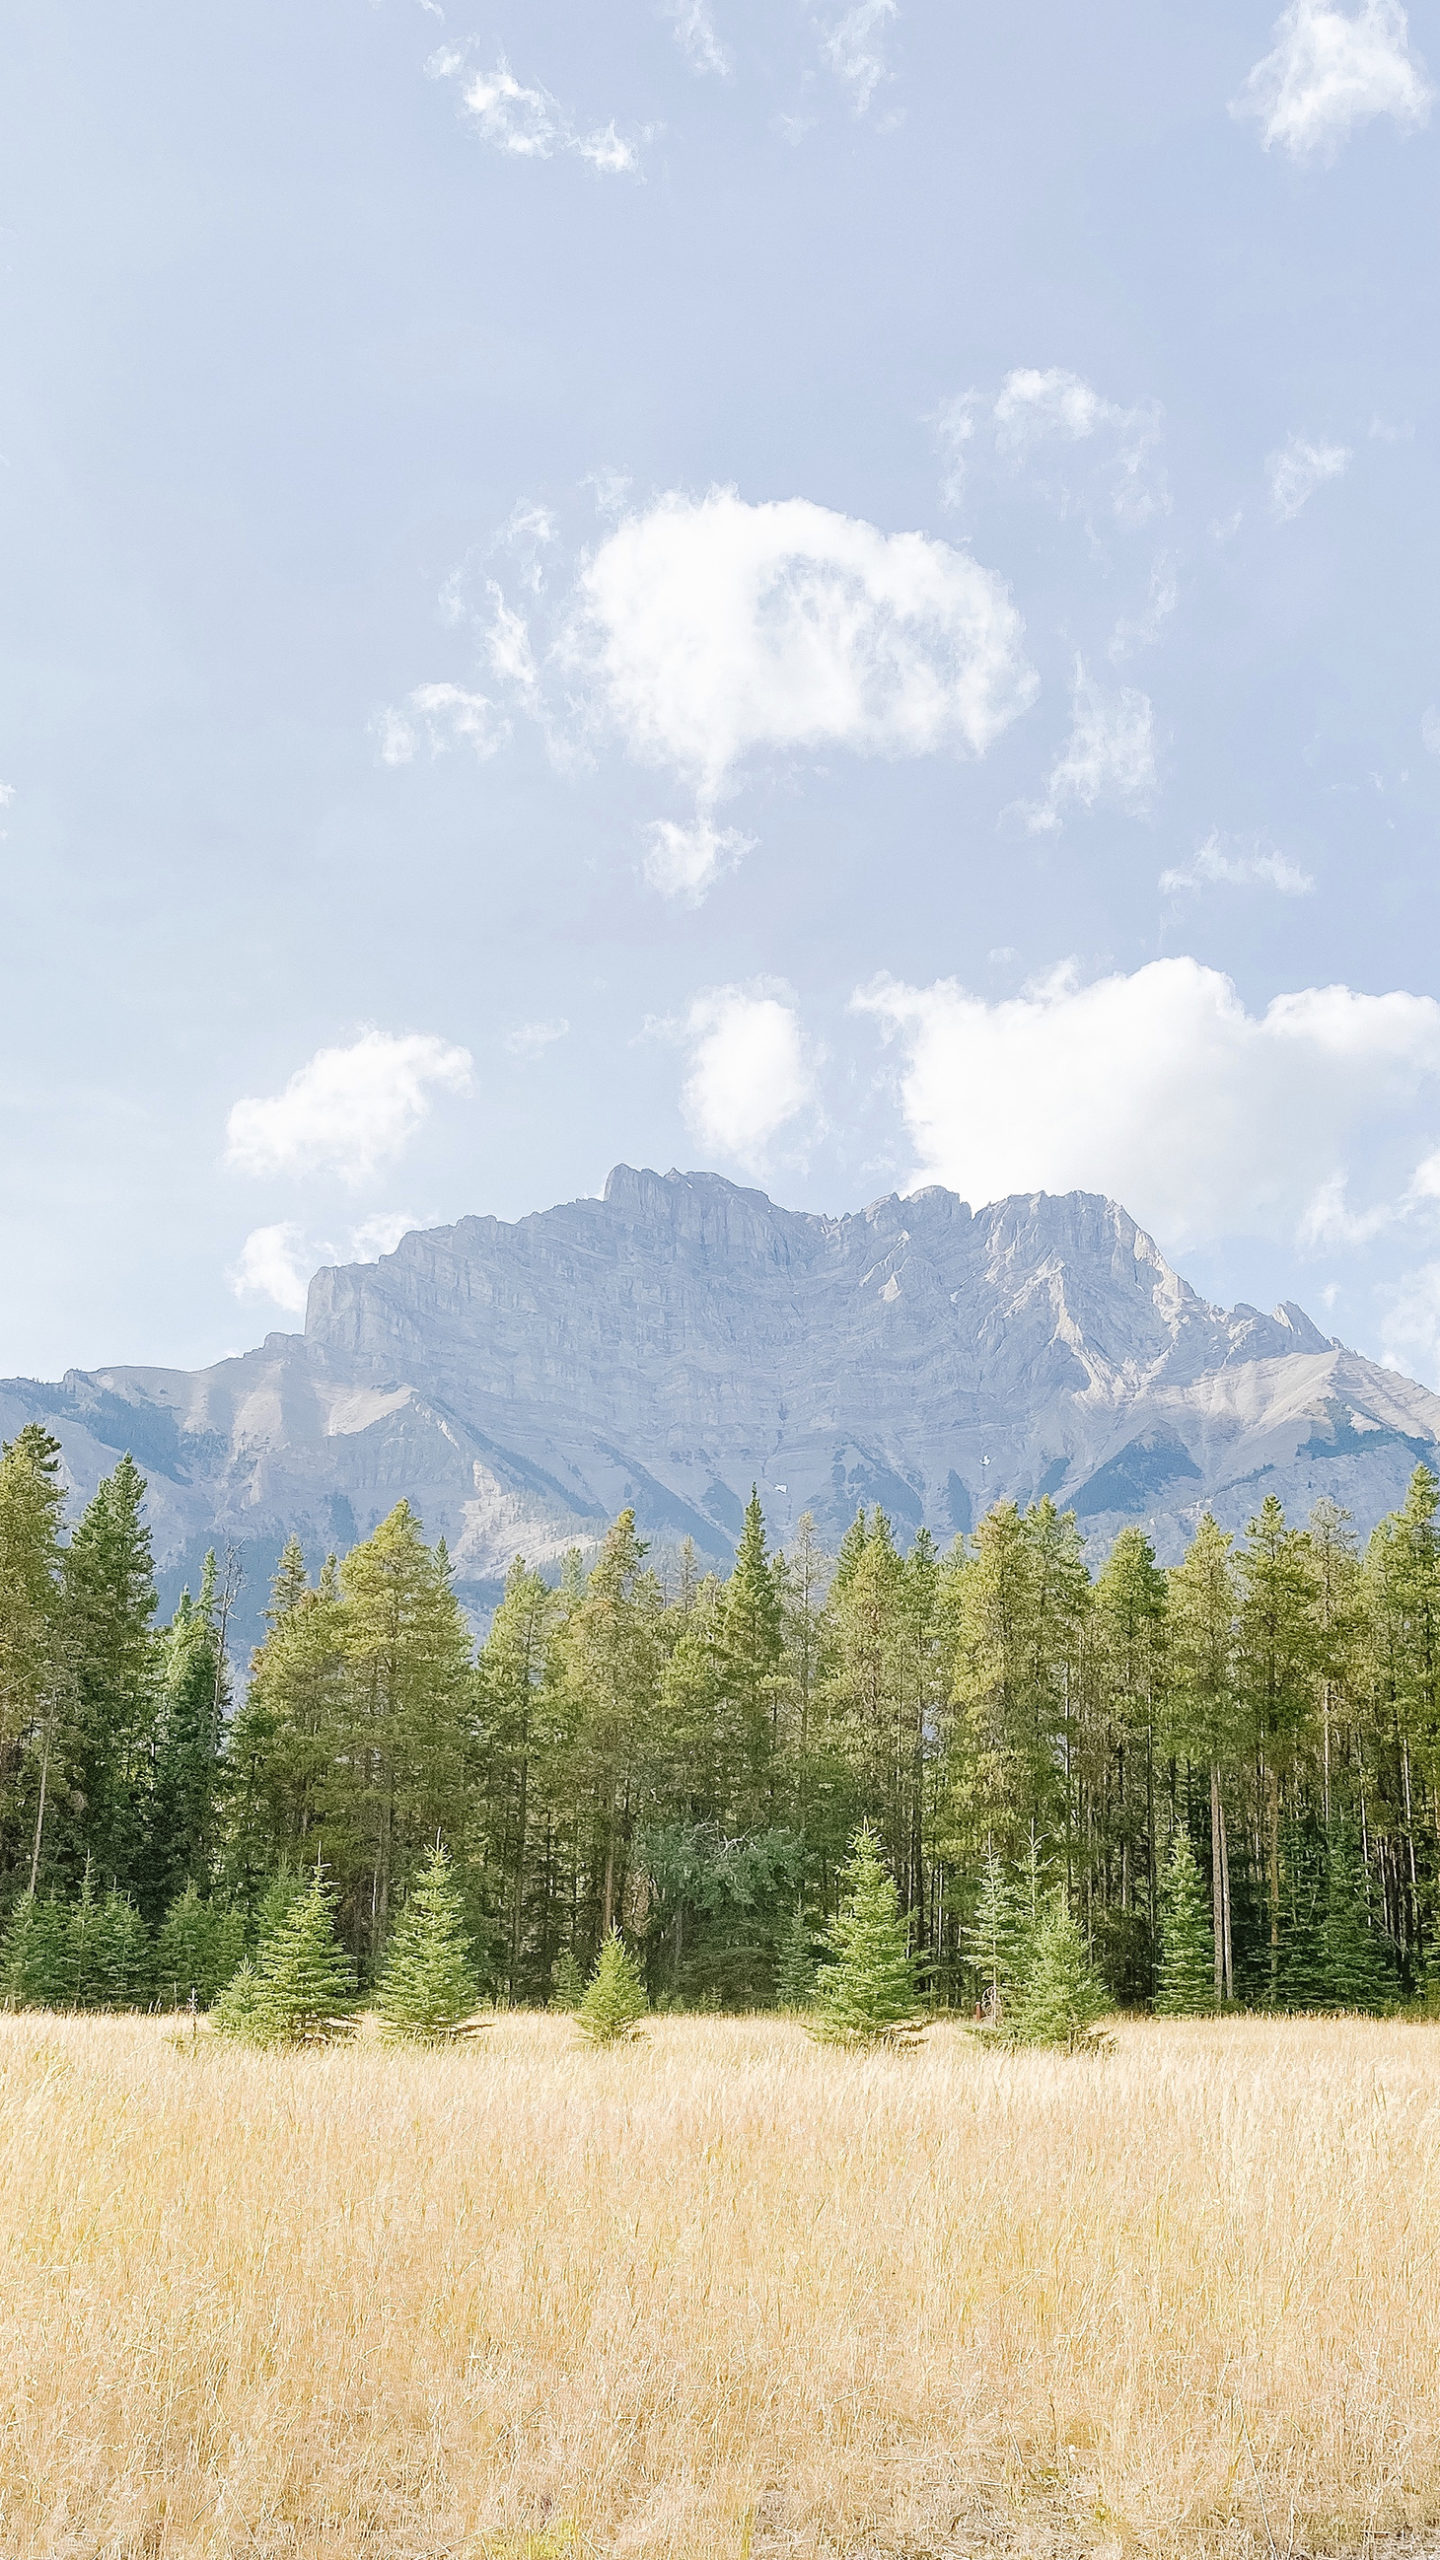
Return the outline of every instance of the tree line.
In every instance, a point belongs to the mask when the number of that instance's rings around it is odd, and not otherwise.
[[[555,1581],[518,1559],[478,1649],[453,1589],[443,1541],[430,1547],[407,1503],[312,1580],[298,1539],[286,1543],[243,1695],[226,1661],[224,1580],[216,1564],[160,1626],[141,1472],[125,1457],[66,1535],[58,1445],[32,1424],[0,1455],[0,1894],[75,1981],[109,1979],[94,1943],[131,1931],[128,1979],[183,1972],[178,1930],[210,1935],[207,1979],[255,1938],[268,1901],[320,1866],[332,1885],[338,1938],[361,1986],[379,1978],[397,1921],[438,1839],[446,1845],[479,1980],[489,1997],[540,2002],[621,1930],[655,2003],[731,2007],[769,2002],[838,1910],[845,1861],[862,1826],[875,1834],[929,1995],[967,2009],[993,1995],[995,1913],[1064,1905],[1114,2000],[1165,2005],[1165,1948],[1187,1940],[1189,1980],[1209,1969],[1214,2000],[1280,2008],[1381,2005],[1440,1987],[1440,1486],[1426,1467],[1362,1546],[1343,1511],[1321,1502],[1302,1528],[1267,1496],[1241,1539],[1204,1517],[1181,1564],[1163,1569],[1140,1528],[1124,1530],[1093,1574],[1072,1514],[1002,1502],[943,1554],[923,1530],[902,1550],[883,1511],[863,1509],[831,1557],[808,1521],[778,1550],[752,1496],[729,1575],[703,1571],[691,1547],[656,1558],[623,1511],[588,1565],[574,1552]]]

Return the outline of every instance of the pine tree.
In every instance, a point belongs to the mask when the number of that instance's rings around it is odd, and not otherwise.
[[[550,2009],[561,2012],[574,2012],[580,2007],[585,1991],[585,1980],[573,1951],[567,1948],[561,1951],[553,1964],[548,2005]]]
[[[1215,2008],[1213,1935],[1207,1909],[1208,1899],[1187,1828],[1181,1823],[1175,1831],[1160,1888],[1160,1946],[1155,2014],[1174,2017],[1211,2014]]]
[[[217,1560],[212,1550],[206,1557],[198,1602],[184,1590],[165,1641],[163,1684],[144,1875],[146,1908],[158,1915],[191,1878],[204,1891],[213,1880],[220,1842],[221,1755],[231,1691],[221,1629],[226,1603],[220,1587]]]
[[[33,1813],[30,1823],[29,1885],[33,1892],[41,1866],[54,1748],[67,1688],[61,1627],[60,1528],[63,1506],[60,1446],[39,1424],[26,1424],[13,1442],[0,1447],[0,1781],[12,1792],[23,1768]]]
[[[475,2010],[480,1995],[464,1925],[462,1903],[445,1850],[437,1845],[417,1880],[390,1936],[374,2003],[384,2032],[392,2038],[439,2042],[452,2034]]]
[[[51,1816],[51,1864],[72,1878],[81,1874],[88,1855],[101,1873],[130,1888],[140,1875],[158,1702],[160,1661],[154,1626],[156,1599],[150,1537],[143,1515],[146,1481],[128,1454],[99,1486],[61,1557],[64,1634],[71,1686],[65,1749],[68,1791]]]
[[[810,2010],[815,1997],[818,1973],[818,1959],[810,1920],[802,1906],[794,1913],[781,1940],[777,1957],[775,1988],[775,2004],[781,2011],[796,2013]]]
[[[1063,1889],[1058,1889],[1027,1946],[1023,1973],[1001,2031],[1005,2040],[1016,2044],[1055,2047],[1071,2052],[1092,2048],[1102,2041],[1095,2033],[1096,2021],[1111,2009],[1110,1995],[1092,1966]]]
[[[981,1986],[981,2005],[986,2022],[997,2028],[1002,2022],[1030,1922],[1029,1908],[1022,1906],[993,1840],[989,1841],[973,1921],[963,1934],[967,1955]]]
[[[1325,1905],[1319,1932],[1320,1954],[1328,2005],[1343,2011],[1378,2012],[1393,2004],[1397,1985],[1385,1945],[1372,1925],[1366,1901],[1364,1872],[1353,1827],[1343,1819],[1334,1820],[1327,1842]]]
[[[6,2009],[59,2008],[66,2003],[66,1915],[63,1907],[52,1894],[43,1898],[27,1892],[15,1906],[0,1941],[0,2002]]]
[[[878,1835],[867,1823],[857,1832],[843,1877],[841,1907],[827,1934],[829,1957],[820,1974],[807,2028],[815,2040],[857,2046],[899,2041],[918,2032],[924,2022],[915,1969],[893,1877],[882,1860]]]
[[[277,1928],[260,1946],[249,1981],[242,1981],[243,1967],[213,2013],[218,2028],[259,2044],[290,2045],[325,2041],[349,2023],[357,1995],[353,1971],[334,1933],[335,1889],[318,1863],[309,1887],[295,1899]]]
[[[151,1960],[150,1936],[141,1915],[129,1898],[112,1887],[102,1900],[97,1911],[91,1954],[91,1997],[95,2005],[113,2010],[143,2005],[149,1991]]]
[[[183,2009],[193,1997],[198,2008],[209,2009],[239,1967],[245,1955],[244,1917],[232,1904],[202,1899],[191,1882],[169,1908],[157,1934],[153,1967],[157,1995],[164,2005]]]
[[[98,2005],[102,1984],[101,1964],[102,1934],[100,1903],[94,1891],[92,1868],[87,1864],[79,1895],[66,1911],[63,1966],[66,2007],[85,2008]]]
[[[592,1977],[575,2012],[576,2024],[587,2041],[600,2047],[638,2034],[649,2005],[642,1977],[617,1928],[613,1928],[603,1941]]]

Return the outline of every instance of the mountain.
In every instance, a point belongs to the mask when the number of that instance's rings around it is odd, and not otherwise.
[[[883,1504],[904,1535],[925,1522],[944,1541],[1000,1498],[1057,1497],[1101,1554],[1124,1522],[1143,1521],[1164,1558],[1177,1554],[1205,1505],[1239,1528],[1270,1490],[1301,1516],[1321,1494],[1343,1503],[1362,1532],[1399,1500],[1417,1457],[1438,1462],[1440,1397],[1328,1339],[1298,1307],[1217,1309],[1200,1299],[1118,1204],[1088,1193],[1016,1196],[977,1210],[937,1186],[838,1218],[790,1211],[714,1175],[619,1168],[600,1199],[584,1198],[508,1224],[487,1216],[408,1236],[381,1261],[320,1271],[311,1286],[305,1328],[196,1373],[130,1367],[0,1383],[0,1436],[38,1418],[60,1438],[78,1501],[128,1447],[148,1474],[157,1550],[171,1590],[211,1543],[236,1545],[247,1573],[245,1627],[254,1632],[280,1542],[295,1527],[314,1557],[366,1535],[402,1495],[449,1541],[461,1590],[482,1611],[516,1551],[549,1566],[629,1501],[652,1540],[692,1539],[717,1564],[726,1560],[753,1480],[782,1538],[807,1508],[833,1543],[861,1502]]]

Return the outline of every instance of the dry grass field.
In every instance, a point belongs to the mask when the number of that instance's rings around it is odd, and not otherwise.
[[[663,2020],[640,2048],[577,2052],[568,2021],[516,2016],[460,2052],[410,2058],[368,2045],[284,2059],[177,2043],[154,2021],[0,2019],[0,2550],[8,2560],[426,2559],[495,2553],[689,2555],[1280,2552],[1350,2547],[1440,2514],[1440,2028],[1367,2022],[1125,2026],[1106,2059],[1004,2058],[939,2027],[919,2051],[867,2060],[815,2049],[786,2021]]]

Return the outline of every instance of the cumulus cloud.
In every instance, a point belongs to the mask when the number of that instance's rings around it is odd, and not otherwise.
[[[635,174],[640,166],[638,144],[620,136],[613,121],[605,127],[584,131],[546,88],[519,83],[503,56],[490,71],[476,69],[464,50],[446,46],[430,58],[425,68],[432,78],[458,80],[462,112],[481,140],[504,155],[526,159],[549,159],[560,153],[576,154],[604,174]]]
[[[469,1052],[429,1034],[390,1035],[371,1029],[345,1047],[324,1048],[293,1074],[281,1094],[237,1100],[228,1117],[226,1161],[245,1174],[335,1174],[348,1183],[360,1183],[403,1149],[429,1113],[433,1091],[469,1092],[473,1062]]]
[[[1350,448],[1334,444],[1317,444],[1297,434],[1291,437],[1286,445],[1268,458],[1266,467],[1273,512],[1279,521],[1293,520],[1322,485],[1344,475],[1352,457]]]
[[[1347,1184],[1363,1182],[1372,1194],[1350,1216],[1402,1210],[1408,1179],[1375,1171],[1382,1137],[1393,1150],[1406,1106],[1416,1115],[1411,1154],[1440,1106],[1440,1003],[1401,991],[1373,997],[1339,985],[1278,995],[1261,1015],[1249,1013],[1229,978],[1189,957],[1164,960],[1084,985],[1071,965],[1009,1000],[989,1003],[950,980],[919,987],[881,980],[855,999],[902,1046],[901,1102],[918,1159],[915,1181],[940,1181],[978,1203],[1013,1191],[1091,1189],[1117,1197],[1174,1250],[1245,1231],[1293,1241],[1337,1210]]]
[[[816,12],[823,58],[848,94],[853,112],[858,116],[866,114],[877,88],[888,76],[883,40],[889,23],[898,16],[898,0],[852,0],[852,5]]]
[[[750,504],[725,488],[696,501],[674,493],[625,518],[583,565],[561,655],[635,760],[675,770],[710,804],[745,759],[766,750],[844,750],[900,758],[946,751],[980,756],[1034,696],[1036,681],[1023,656],[1021,620],[1002,582],[961,550],[919,533],[889,533],[801,498]]]
[[[1040,802],[1022,805],[1021,813],[1032,832],[1055,832],[1063,823],[1064,811],[1074,803],[1088,810],[1103,802],[1115,805],[1134,815],[1144,815],[1157,785],[1152,706],[1146,694],[1130,687],[1108,690],[1093,683],[1078,659],[1072,701],[1072,728]]]
[[[716,34],[707,0],[666,0],[664,12],[673,25],[676,41],[697,73],[728,78],[732,66],[728,55]]]
[[[651,823],[645,866],[646,879],[665,896],[690,905],[698,905],[715,881],[753,849],[755,840],[735,829],[717,829],[709,817],[701,813],[690,824],[663,820]]]
[[[315,1266],[300,1229],[287,1221],[256,1228],[246,1237],[236,1262],[227,1275],[232,1290],[238,1298],[261,1298],[290,1313],[304,1313],[307,1301],[309,1277]]]
[[[433,757],[462,744],[470,747],[479,761],[487,761],[508,741],[510,722],[487,696],[444,682],[423,685],[410,691],[403,709],[391,707],[380,714],[377,724],[381,760],[392,768],[412,761],[422,734]]]
[[[681,1024],[673,1026],[690,1046],[690,1068],[682,1090],[681,1108],[688,1127],[706,1149],[750,1167],[762,1167],[770,1144],[785,1126],[814,1104],[816,1091],[814,1067],[796,1010],[785,986],[763,981],[749,987],[727,985],[704,992],[694,1000]]]
[[[1276,23],[1274,48],[1251,72],[1231,113],[1260,120],[1264,147],[1278,145],[1296,159],[1332,160],[1357,123],[1388,114],[1402,129],[1413,130],[1427,122],[1434,93],[1422,64],[1410,50],[1406,13],[1396,0],[1365,0],[1353,13],[1324,0],[1294,0]]]
[[[1085,446],[1101,471],[1108,506],[1118,520],[1133,527],[1169,509],[1168,491],[1156,457],[1164,418],[1153,400],[1128,406],[1109,400],[1075,373],[1059,368],[1011,370],[994,395],[972,390],[944,405],[934,422],[946,468],[941,494],[951,506],[961,503],[971,448],[983,431],[1002,462],[1036,468],[1048,450]],[[1053,495],[1068,509],[1075,494],[1064,477],[1053,485]]]
[[[1162,892],[1171,894],[1198,890],[1211,885],[1266,886],[1288,896],[1302,896],[1314,892],[1314,879],[1274,846],[1258,845],[1248,852],[1227,853],[1221,836],[1213,833],[1185,866],[1165,870],[1157,883]]]

